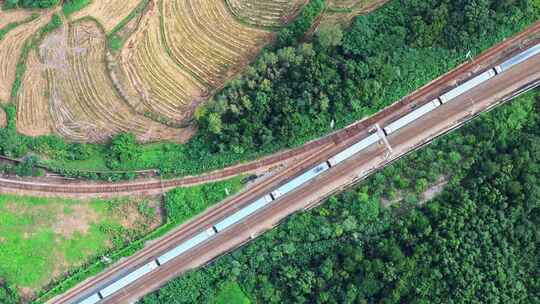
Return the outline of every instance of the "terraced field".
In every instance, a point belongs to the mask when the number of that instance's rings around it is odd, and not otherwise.
[[[10,23],[16,22],[20,22],[31,16],[32,12],[27,10],[12,10],[4,11],[0,6],[0,29],[2,28]]]
[[[226,0],[228,6],[232,13],[238,18],[244,22],[256,26],[271,27],[280,26],[286,23],[299,12],[300,8],[307,3],[307,0]]]
[[[46,38],[42,45],[41,50],[46,67],[50,91],[51,112],[56,131],[63,136],[72,140],[97,142],[102,141],[120,132],[133,132],[141,141],[150,141],[162,139],[178,140],[177,131],[137,114],[125,104],[115,89],[107,71],[105,60],[105,36],[94,21],[83,21],[71,25],[68,29],[64,27]]]
[[[327,9],[321,20],[321,24],[338,24],[344,26],[348,26],[356,16],[368,13],[385,4],[389,0],[327,0]]]
[[[230,14],[223,1],[204,0],[196,1],[171,0],[155,3],[141,23],[140,30],[129,41],[121,56],[121,60],[125,74],[129,80],[126,91],[137,92],[139,98],[131,98],[131,104],[140,112],[151,112],[170,121],[178,123],[190,118],[196,106],[214,90],[222,85],[229,78],[238,73],[272,36],[272,32],[251,28],[241,23]]]
[[[0,100],[7,101],[10,99],[12,86],[15,79],[15,69],[17,64],[17,60],[20,56],[21,50],[26,40],[34,34],[38,29],[46,24],[50,19],[50,14],[47,14],[31,22],[19,26],[8,32],[2,40],[0,40]]]
[[[297,14],[307,0],[286,1],[282,0],[138,0],[116,1],[94,0],[90,4],[66,18],[62,15],[63,23],[62,28],[44,36],[37,49],[30,49],[26,62],[19,62],[21,47],[50,20],[52,12],[44,12],[40,18],[12,29],[0,42],[0,100],[17,104],[17,128],[20,133],[31,136],[55,133],[69,140],[85,142],[102,142],[121,132],[133,132],[140,141],[174,140],[181,143],[193,135],[194,129],[190,122],[196,107],[207,99],[226,82],[242,70],[276,34],[275,29]],[[17,63],[27,66],[17,96],[11,97]],[[30,17],[17,11],[0,12],[0,24]],[[109,48],[110,38],[123,39],[113,52]]]
[[[53,123],[49,109],[47,80],[44,69],[39,60],[38,53],[36,50],[32,50],[29,55],[27,63],[28,68],[24,76],[21,88],[16,99],[17,107],[17,131],[22,134],[30,136],[36,136],[50,134],[53,129]]]
[[[0,108],[0,128],[5,127],[7,124],[7,119],[6,114],[4,110]]]
[[[103,27],[108,34],[119,23],[139,4],[140,0],[107,1],[101,0],[103,1],[93,1],[86,7],[72,15],[70,19],[74,20],[88,16],[95,18]]]

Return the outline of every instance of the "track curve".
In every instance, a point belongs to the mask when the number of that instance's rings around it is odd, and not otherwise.
[[[280,152],[252,162],[240,164],[197,176],[189,176],[167,180],[161,180],[157,179],[115,183],[68,183],[56,181],[37,182],[25,180],[5,178],[0,178],[0,192],[15,192],[24,194],[41,193],[54,194],[60,196],[68,194],[74,194],[90,196],[97,195],[121,195],[143,193],[159,193],[170,188],[193,185],[217,181],[279,165],[301,156],[313,154],[328,146],[345,146],[352,144],[348,139],[371,128],[375,122],[382,123],[396,118],[407,112],[410,106],[424,101],[428,98],[433,98],[454,85],[457,82],[467,78],[471,75],[494,64],[510,54],[519,50],[522,46],[532,42],[533,38],[529,38],[540,31],[540,20],[524,31],[483,52],[472,61],[463,64],[391,105],[370,116],[344,128],[319,139],[311,141],[297,148]]]

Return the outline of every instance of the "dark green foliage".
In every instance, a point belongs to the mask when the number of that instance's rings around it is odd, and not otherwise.
[[[311,0],[303,9],[299,16],[290,24],[288,25],[279,32],[277,40],[277,47],[283,47],[292,45],[296,45],[304,36],[309,29],[310,29],[317,18],[321,15],[324,10],[326,6],[326,0]]]
[[[38,160],[36,156],[30,155],[25,158],[20,164],[16,166],[15,173],[19,176],[23,177],[30,176],[43,176],[44,174],[43,170],[35,166],[38,164]]]
[[[3,304],[16,304],[20,303],[20,298],[18,292],[14,287],[7,285],[0,278],[0,303]]]
[[[110,49],[114,52],[120,50],[123,44],[122,41],[119,36],[115,35],[111,35],[108,40],[108,44]]]
[[[62,10],[65,16],[69,16],[75,12],[80,10],[89,4],[91,0],[65,0],[63,6]]]
[[[470,51],[475,54],[540,17],[540,11],[531,0],[514,2],[511,10],[495,0],[463,1],[404,1],[394,0],[379,10],[368,15],[359,17],[349,31],[335,41],[329,40],[327,29],[323,28],[316,43],[284,48],[266,52],[240,77],[229,84],[199,111],[196,116],[202,138],[208,148],[230,154],[244,155],[252,151],[296,146],[314,137],[331,131],[332,121],[338,128],[379,110],[464,61],[465,55]]]
[[[137,162],[141,155],[141,149],[139,145],[136,141],[135,136],[131,133],[123,133],[125,134],[120,134],[114,137],[113,138],[110,143],[109,148],[108,164],[110,168],[115,168],[119,166],[119,164],[129,162]]]
[[[536,91],[511,104],[484,115],[480,119],[410,155],[371,177],[355,189],[330,198],[321,206],[308,212],[295,215],[280,226],[246,246],[178,279],[174,280],[159,291],[144,298],[141,303],[211,303],[223,283],[238,280],[242,288],[260,303],[538,303],[540,291],[540,266],[538,262],[540,239],[540,125],[538,110],[540,92]],[[411,206],[404,202],[394,208],[378,209],[381,200],[396,200],[396,193],[418,199],[412,186],[427,180],[433,183],[442,176],[450,181],[445,190],[433,200],[421,206]]]
[[[56,5],[60,3],[60,0],[6,0],[3,5],[4,9],[8,9],[20,7],[27,8],[48,8]]]

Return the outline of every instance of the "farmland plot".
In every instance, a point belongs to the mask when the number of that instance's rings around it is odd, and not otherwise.
[[[44,69],[39,60],[38,55],[36,50],[32,50],[29,55],[27,62],[27,71],[25,72],[21,88],[16,99],[17,105],[17,131],[22,134],[30,136],[35,136],[44,135],[52,133],[52,128],[53,124],[49,109],[49,104],[47,82]]]
[[[72,15],[70,19],[75,20],[86,16],[90,16],[96,19],[105,29],[106,33],[110,33],[115,26],[121,21],[139,4],[141,0],[101,0],[96,0],[91,2],[88,6],[77,12]]]
[[[226,0],[227,5],[233,14],[240,20],[251,25],[267,27],[273,27],[280,26],[286,23],[299,12],[300,8],[308,2],[305,0]]]
[[[376,9],[385,4],[389,0],[330,0],[326,3],[328,7],[321,20],[321,24],[337,24],[346,27],[350,25],[353,20],[356,16],[366,14]]]
[[[140,113],[152,113],[176,123],[181,123],[190,118],[196,106],[214,90],[222,85],[226,79],[236,74],[260,49],[271,37],[271,32],[251,28],[242,24],[233,17],[227,9],[224,2],[211,0],[191,1],[169,0],[171,1],[152,2],[148,12],[141,22],[138,30],[130,39],[123,50],[120,59],[124,73],[129,81],[125,86],[124,91],[128,92],[128,102]],[[133,98],[134,91],[137,98]]]
[[[141,23],[140,30],[128,42],[128,47],[124,49],[121,55],[121,64],[129,80],[125,84],[124,91],[128,92],[128,101],[139,113],[150,112],[175,122],[180,122],[190,116],[192,111],[190,107],[193,101],[200,98],[207,93],[207,88],[200,82],[179,66],[167,55],[161,35],[160,24],[155,5]]]
[[[13,10],[3,11],[1,7],[0,8],[0,29],[9,24],[10,23],[16,22],[20,22],[28,18],[32,15],[31,11],[27,10]]]
[[[172,57],[179,64],[188,68],[190,72],[214,87],[220,86],[226,77],[246,61],[246,59],[256,54],[269,37],[269,32],[253,29],[243,25],[232,17],[222,1],[207,0],[199,1],[170,0],[161,2],[162,8],[165,43],[170,48]]]
[[[179,137],[178,130],[167,127],[135,113],[121,98],[115,89],[107,71],[105,60],[105,36],[94,21],[82,21],[60,29],[56,31],[45,39],[40,47],[40,52],[45,64],[49,83],[51,113],[57,133],[66,138],[77,141],[94,142],[103,141],[120,132],[133,132],[140,141],[151,141],[167,139],[179,141],[185,140]]]
[[[47,14],[31,22],[20,25],[11,31],[7,33],[5,37],[0,42],[0,100],[8,101],[10,98],[12,86],[15,79],[15,69],[23,46],[28,38],[32,36],[38,29],[46,24],[50,19],[50,14]]]

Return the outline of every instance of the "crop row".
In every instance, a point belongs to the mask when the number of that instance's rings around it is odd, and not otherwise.
[[[252,25],[267,27],[274,27],[281,26],[289,21],[290,19],[306,2],[305,0],[226,0],[227,4],[234,15],[241,20]]]

